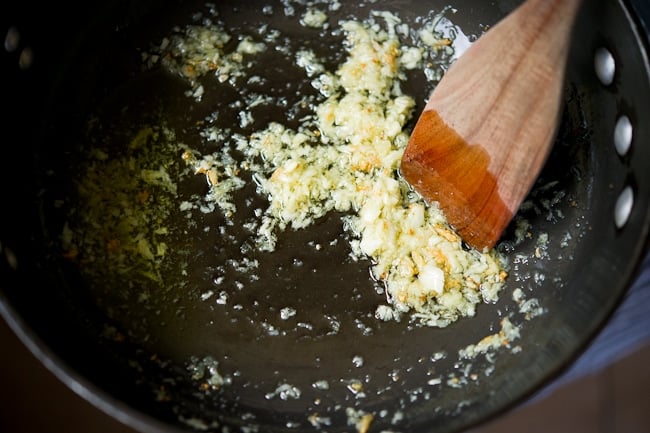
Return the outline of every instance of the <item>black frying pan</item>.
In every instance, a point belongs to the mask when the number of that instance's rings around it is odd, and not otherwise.
[[[317,252],[310,245],[327,245],[341,234],[339,215],[327,217],[313,229],[284,235],[278,254],[258,257],[271,272],[246,282],[246,290],[234,293],[229,301],[244,308],[225,308],[200,300],[225,262],[241,253],[240,244],[220,246],[201,229],[221,222],[219,213],[196,214],[197,225],[173,244],[191,256],[185,285],[154,294],[144,305],[116,283],[90,288],[76,265],[62,258],[59,240],[80,161],[80,142],[88,147],[88,118],[97,118],[107,136],[114,137],[161,109],[187,144],[200,145],[195,124],[239,97],[236,91],[221,91],[194,106],[184,94],[187,84],[158,72],[142,72],[139,50],[167,35],[172,27],[189,22],[192,13],[204,8],[199,2],[178,2],[163,5],[156,2],[118,2],[69,8],[48,3],[24,10],[14,3],[7,17],[22,36],[14,52],[2,54],[11,78],[5,83],[9,112],[1,162],[3,205],[0,228],[2,313],[20,337],[60,379],[103,410],[141,431],[176,431],[206,428],[211,431],[313,431],[314,413],[319,414],[323,431],[351,431],[357,416],[372,413],[371,431],[458,431],[485,420],[521,401],[563,370],[602,327],[632,280],[646,243],[650,218],[648,122],[650,86],[643,23],[648,8],[631,3],[586,1],[575,30],[569,68],[563,122],[554,151],[526,205],[517,216],[531,221],[531,238],[515,243],[515,221],[499,246],[511,258],[512,272],[497,304],[479,306],[477,315],[441,329],[374,320],[374,309],[384,299],[374,291],[367,264],[347,261],[344,242]],[[225,2],[217,4],[223,20],[233,33],[250,32],[263,20],[296,38],[305,38],[304,29],[279,13],[270,16],[261,11],[266,2]],[[456,2],[452,20],[468,34],[477,35],[512,9],[517,2]],[[362,5],[347,3],[329,18],[366,17],[370,8],[392,10],[408,22],[446,6],[442,3],[402,1]],[[505,315],[521,329],[521,337],[509,347],[471,360],[460,359],[457,351],[498,330]],[[630,151],[619,153],[614,144],[614,129],[622,116],[629,118],[633,133]],[[598,77],[594,63],[602,48],[612,55],[616,67],[611,84]],[[512,298],[517,288],[547,311],[529,320]],[[289,299],[298,306],[297,321],[310,322],[311,328],[287,325],[278,315]],[[269,89],[278,89],[293,79],[269,60]],[[217,389],[205,388],[211,360],[218,360],[218,372],[229,381]],[[414,76],[404,91],[423,96],[432,84]],[[337,39],[307,37],[317,50]],[[23,57],[24,68],[17,67],[20,54],[28,46],[34,58]],[[543,232],[550,236],[542,255],[537,241]],[[200,192],[204,184],[188,182],[186,193]],[[270,120],[282,114],[272,109],[257,120]],[[294,266],[298,250],[302,266]],[[358,396],[357,381],[366,396]]]

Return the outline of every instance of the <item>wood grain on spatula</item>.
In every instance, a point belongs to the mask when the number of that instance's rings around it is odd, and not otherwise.
[[[431,95],[412,133],[401,162],[401,174],[427,202],[438,202],[449,222],[466,242],[480,250],[494,246],[513,217],[538,176],[553,144],[561,111],[565,72],[572,26],[581,0],[528,0],[479,38],[449,69]]]

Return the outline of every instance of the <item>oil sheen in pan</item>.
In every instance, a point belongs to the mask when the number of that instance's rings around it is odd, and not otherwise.
[[[544,172],[537,186],[500,246],[512,259],[511,279],[498,305],[481,305],[481,318],[465,319],[451,329],[435,330],[394,322],[380,322],[373,316],[378,303],[383,301],[367,271],[371,263],[349,261],[347,240],[341,229],[340,215],[330,214],[308,229],[283,232],[273,254],[256,252],[253,236],[246,226],[264,204],[252,181],[233,197],[239,211],[227,216],[219,212],[191,211],[191,215],[170,206],[167,217],[176,228],[166,243],[167,253],[176,259],[163,271],[164,287],[125,287],[115,296],[115,286],[94,286],[98,301],[118,326],[107,326],[107,337],[122,332],[141,342],[160,357],[189,367],[186,372],[204,394],[206,420],[219,417],[224,405],[235,414],[260,408],[273,412],[318,413],[363,419],[363,413],[348,412],[340,408],[360,408],[367,414],[386,400],[435,399],[447,387],[458,387],[478,379],[478,375],[495,366],[488,360],[462,362],[459,351],[479,342],[481,337],[498,333],[500,318],[511,313],[518,324],[530,318],[537,305],[529,302],[526,310],[519,309],[535,285],[555,276],[528,265],[533,261],[561,260],[571,255],[571,241],[580,238],[581,227],[559,240],[545,238],[545,230],[534,222],[541,219],[551,224],[562,218],[578,218],[580,209],[575,203],[575,186],[581,171],[574,166],[576,147],[562,146],[562,138],[551,158],[563,162]],[[219,122],[237,124],[245,91],[215,84],[200,102],[192,103],[185,94],[187,84],[159,71],[150,71],[115,92],[96,117],[101,125],[90,129],[95,137],[108,130],[119,131],[107,136],[147,153],[147,146],[171,141],[184,143],[191,148],[205,146],[195,132],[219,111]],[[268,92],[288,100],[306,92],[314,92],[303,80],[295,79],[296,69],[274,69],[268,76]],[[205,195],[205,181],[181,165],[169,167],[169,171],[179,176],[176,194],[197,202]],[[277,110],[255,112],[251,130],[279,116]],[[340,36],[314,40],[321,50],[340,43]],[[550,257],[548,243],[561,243],[561,256]],[[391,423],[399,414],[378,412],[377,417]],[[178,414],[192,413],[191,403]],[[258,24],[250,23],[249,32],[259,28]],[[155,171],[155,157],[147,169]],[[263,415],[256,414],[256,422],[262,422]],[[475,330],[478,322],[485,332]],[[297,108],[293,121],[301,116]],[[332,65],[340,60],[333,54]]]

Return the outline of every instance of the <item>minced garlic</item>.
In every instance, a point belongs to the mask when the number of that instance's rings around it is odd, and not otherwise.
[[[459,357],[462,359],[470,359],[474,358],[480,354],[484,354],[495,351],[501,347],[511,347],[512,343],[520,337],[520,328],[512,324],[510,320],[507,317],[502,319],[500,323],[501,329],[496,333],[488,335],[475,344],[471,344],[459,351]]]
[[[94,281],[106,283],[127,274],[132,282],[139,281],[160,285],[163,279],[163,270],[168,252],[168,241],[172,234],[170,219],[177,208],[177,182],[182,170],[181,164],[176,158],[178,150],[173,131],[163,126],[142,126],[121,149],[119,155],[109,153],[118,151],[112,142],[94,142],[76,182],[77,191],[76,206],[71,208],[62,235],[62,246],[67,258],[83,264],[82,271]]]
[[[207,213],[218,207],[229,221],[237,210],[233,199],[234,191],[241,189],[252,179],[257,185],[258,192],[268,199],[268,208],[256,210],[257,220],[246,227],[256,234],[256,246],[261,251],[273,252],[279,232],[288,229],[304,229],[332,211],[344,212],[343,226],[350,240],[350,256],[356,260],[369,257],[378,289],[386,292],[387,305],[378,306],[375,317],[385,320],[399,320],[404,313],[428,326],[446,326],[460,317],[473,316],[478,303],[496,301],[507,274],[505,259],[494,251],[482,253],[465,247],[436,205],[427,205],[399,175],[399,164],[408,139],[407,123],[414,114],[415,100],[400,89],[408,69],[422,69],[429,80],[442,75],[442,69],[431,69],[454,56],[454,37],[462,36],[461,50],[467,42],[461,32],[452,31],[450,22],[438,16],[422,22],[420,29],[410,29],[396,14],[372,10],[367,21],[345,20],[337,24],[344,37],[342,49],[346,55],[335,71],[324,67],[329,63],[304,46],[277,45],[281,35],[270,30],[253,35],[239,34],[234,38],[217,20],[207,20],[201,25],[190,25],[164,40],[154,53],[144,57],[151,64],[159,63],[171,72],[188,80],[192,90],[187,94],[200,101],[204,91],[201,78],[209,74],[225,85],[240,86],[242,82],[255,83],[262,78],[246,73],[261,52],[266,59],[274,50],[290,58],[305,74],[304,80],[317,91],[318,97],[304,95],[295,103],[313,113],[302,118],[296,128],[275,120],[247,135],[236,133],[257,124],[252,109],[258,104],[268,104],[268,97],[253,93],[238,115],[239,124],[228,130],[212,125],[200,132],[203,139],[220,144],[218,151],[207,155],[188,148],[181,157],[196,173],[206,176],[209,192],[200,209]],[[308,7],[300,19],[301,26],[327,28],[332,25],[325,11]],[[142,173],[152,182],[167,182],[163,173]],[[155,257],[155,252],[144,243],[139,250],[144,257]],[[180,209],[189,209],[197,205],[183,202]]]
[[[385,289],[388,304],[378,307],[377,318],[398,320],[406,312],[423,324],[444,327],[460,317],[474,315],[478,302],[495,302],[506,276],[504,259],[494,251],[484,253],[464,247],[461,239],[451,228],[436,205],[427,205],[399,175],[399,164],[409,136],[404,127],[414,114],[415,100],[400,89],[406,70],[421,67],[424,60],[439,51],[449,54],[453,41],[435,31],[435,23],[427,22],[418,33],[419,45],[409,46],[400,41],[400,35],[410,34],[395,14],[375,11],[368,22],[349,20],[339,23],[345,37],[343,47],[348,55],[335,71],[328,71],[315,53],[307,49],[299,49],[293,58],[322,98],[313,108],[313,115],[305,117],[295,130],[279,122],[271,122],[264,128],[246,136],[231,135],[235,150],[243,156],[243,161],[235,160],[228,145],[215,154],[205,155],[187,151],[184,160],[207,178],[213,203],[229,215],[237,211],[231,199],[232,191],[244,187],[241,172],[248,171],[257,184],[259,193],[268,198],[269,207],[260,214],[256,228],[258,248],[269,252],[274,250],[278,233],[288,228],[303,229],[331,211],[345,212],[344,228],[350,235],[351,256],[355,259],[370,258],[373,262],[372,275]],[[202,29],[190,27],[169,44],[168,54],[161,56],[171,70],[183,74],[197,87],[200,74],[212,69],[218,73],[242,73],[241,53],[253,56],[266,47],[241,34],[237,53],[225,53],[222,48],[230,38],[218,25]],[[309,10],[303,17],[303,25],[320,26],[328,17],[315,10]],[[212,129],[203,133],[204,137],[218,140],[229,133]],[[241,111],[242,130],[253,123],[251,112]]]

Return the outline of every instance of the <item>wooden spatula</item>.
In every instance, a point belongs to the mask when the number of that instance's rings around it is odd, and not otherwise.
[[[480,250],[494,246],[536,180],[553,144],[561,112],[566,62],[572,26],[581,0],[527,0],[473,43],[449,69],[431,95],[412,133],[401,162],[401,173],[408,183],[429,202],[437,201],[450,223],[467,243]]]

